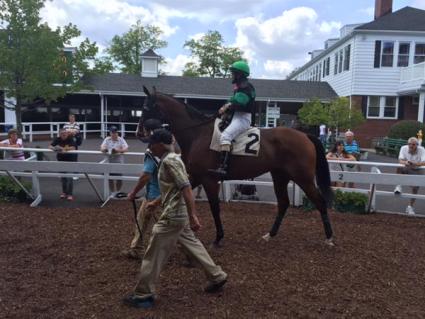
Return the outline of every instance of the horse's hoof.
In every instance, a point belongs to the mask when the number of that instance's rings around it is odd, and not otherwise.
[[[335,245],[334,240],[333,242],[333,238],[330,238],[325,240],[325,244],[331,247],[334,247]]]
[[[266,233],[263,237],[262,235],[262,239],[266,242],[269,242],[271,238],[271,237],[270,233]]]
[[[223,246],[223,245],[222,241],[214,241],[211,245],[211,247],[215,249],[222,248]]]

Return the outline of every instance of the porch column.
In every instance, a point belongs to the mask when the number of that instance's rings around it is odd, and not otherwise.
[[[420,122],[424,122],[425,106],[425,91],[420,91],[419,99],[418,112],[418,121]]]
[[[100,121],[101,125],[100,126],[101,134],[100,134],[102,138],[105,138],[104,131],[105,133],[104,120],[104,97],[101,93],[100,96],[101,105],[100,114]]]

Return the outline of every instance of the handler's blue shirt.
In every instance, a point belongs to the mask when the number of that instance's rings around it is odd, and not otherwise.
[[[145,155],[143,172],[147,173],[151,175],[151,177],[149,181],[146,186],[146,199],[149,200],[153,200],[159,197],[160,197],[160,192],[158,180],[158,169],[157,165],[153,159],[149,156]]]

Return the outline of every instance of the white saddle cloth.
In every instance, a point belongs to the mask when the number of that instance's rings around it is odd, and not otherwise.
[[[246,156],[258,156],[260,147],[260,130],[255,127],[251,127],[250,129],[239,135],[232,141],[232,149],[231,154],[235,155]],[[221,133],[218,126],[222,119],[216,119],[214,126],[214,130],[210,146],[210,149],[216,151],[221,152],[220,143],[220,137]]]

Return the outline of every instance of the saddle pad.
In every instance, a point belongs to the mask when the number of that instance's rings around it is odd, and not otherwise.
[[[232,141],[232,149],[231,154],[235,155],[246,156],[258,156],[260,147],[260,130],[255,127],[251,127],[251,128],[238,136]],[[216,119],[214,126],[214,130],[210,146],[210,149],[216,151],[221,152],[220,143],[220,139],[221,133],[218,126],[221,121],[220,119]]]

